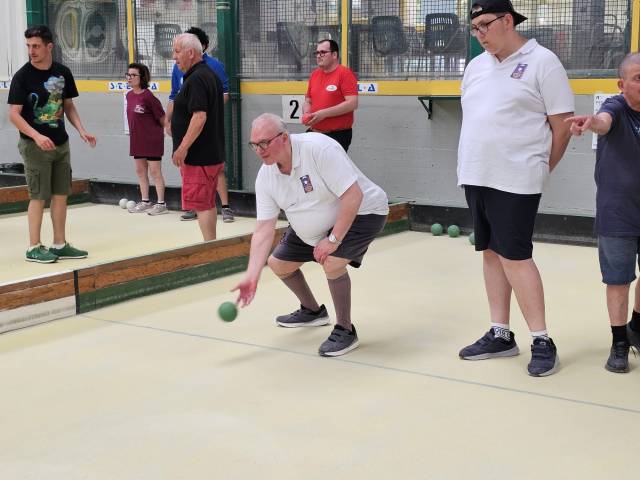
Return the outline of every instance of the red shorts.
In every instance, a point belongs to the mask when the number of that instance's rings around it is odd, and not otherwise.
[[[205,166],[195,166],[183,164],[180,169],[182,180],[182,209],[185,210],[203,211],[215,208],[215,195],[217,187],[218,176],[224,167],[224,163]]]

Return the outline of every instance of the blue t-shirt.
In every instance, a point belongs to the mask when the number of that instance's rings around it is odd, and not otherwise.
[[[596,234],[606,236],[640,236],[640,112],[632,109],[622,95],[617,95],[606,100],[598,113],[607,112],[612,118],[611,130],[605,135],[599,136],[596,155],[595,180],[597,188],[596,201],[596,219],[595,228]]]
[[[228,93],[228,77],[225,71],[224,65],[218,60],[204,53],[203,56],[203,60],[216,75],[222,84],[223,89],[223,93]],[[171,92],[169,96],[170,101],[174,100],[181,87],[184,73],[174,64],[172,73],[171,84]]]

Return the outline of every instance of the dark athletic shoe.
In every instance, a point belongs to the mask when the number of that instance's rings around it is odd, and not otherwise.
[[[491,358],[515,356],[519,354],[519,349],[515,341],[515,336],[513,332],[510,332],[510,338],[508,341],[500,337],[496,337],[492,328],[486,334],[474,343],[462,349],[459,353],[460,358],[467,360],[482,360]]]
[[[289,328],[311,326],[321,326],[329,324],[330,320],[326,309],[323,304],[318,312],[314,312],[301,305],[301,308],[289,314],[276,317],[276,323],[280,326]]]

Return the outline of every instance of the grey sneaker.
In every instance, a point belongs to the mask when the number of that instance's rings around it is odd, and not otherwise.
[[[156,204],[158,203],[154,204],[152,208],[147,211],[147,214],[151,216],[155,216],[159,215],[166,214],[168,213],[168,209],[166,205],[167,204]]]
[[[182,213],[181,218],[180,216],[181,221],[187,221],[196,220],[197,218],[197,214],[195,211],[191,210],[188,210],[190,211],[186,211],[183,215]]]
[[[533,341],[531,348],[532,355],[531,360],[528,366],[528,371],[529,375],[539,377],[548,376],[556,372],[559,362],[556,346],[551,338],[536,337]]]
[[[355,327],[352,323],[352,331],[349,331],[339,325],[335,325],[333,330],[327,340],[324,341],[319,348],[319,354],[322,356],[338,356],[343,355],[353,350],[359,346],[359,342]]]
[[[321,326],[329,324],[330,320],[326,309],[324,305],[321,305],[320,309],[316,312],[308,309],[301,305],[301,308],[289,314],[276,317],[276,322],[279,326],[291,328],[309,326]]]
[[[142,213],[147,211],[153,208],[153,205],[149,202],[138,202],[135,206],[134,208],[127,210],[131,213]]]
[[[39,246],[27,251],[25,257],[26,261],[41,263],[54,263],[58,260],[58,256],[51,252],[47,248],[40,244]]]
[[[625,341],[614,342],[611,348],[609,357],[605,365],[605,369],[614,373],[625,373],[629,372],[629,364],[628,357],[630,348],[630,344]]]
[[[234,222],[235,218],[233,212],[230,208],[226,207],[227,208],[222,208],[222,218],[224,223],[229,223]]]
[[[626,327],[627,335],[628,340],[632,347],[633,347],[637,350],[636,351],[640,352],[640,332],[637,332],[632,329],[631,328],[629,323],[628,322]]]
[[[467,360],[482,360],[491,358],[515,356],[519,354],[519,349],[515,341],[515,336],[513,332],[509,332],[511,337],[508,341],[500,337],[496,337],[492,328],[486,334],[474,343],[463,348],[459,353],[460,358]]]

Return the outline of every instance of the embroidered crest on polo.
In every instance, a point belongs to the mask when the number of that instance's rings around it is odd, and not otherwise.
[[[528,66],[528,64],[518,64],[515,68],[511,75],[512,78],[517,79],[521,79]]]
[[[301,177],[300,178],[301,182],[305,193],[309,193],[313,191],[314,189],[311,181],[309,175],[305,175]]]
[[[337,90],[337,86],[332,84],[331,84],[326,87],[326,91],[333,92]]]

